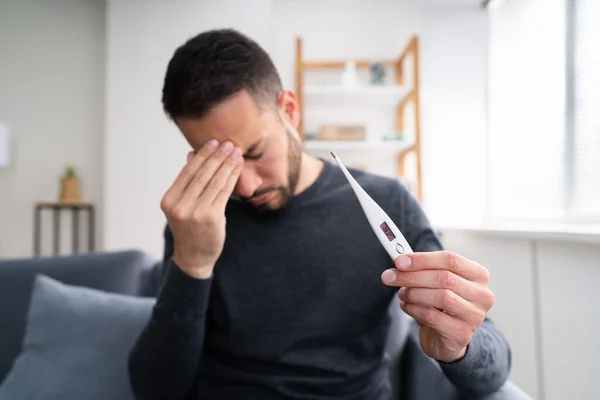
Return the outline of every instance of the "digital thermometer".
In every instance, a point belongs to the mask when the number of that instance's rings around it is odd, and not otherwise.
[[[368,221],[380,242],[392,259],[395,260],[399,255],[413,252],[409,244],[403,235],[388,215],[383,210],[365,191],[352,176],[335,153],[331,151],[331,154],[339,166],[349,182],[363,210]]]

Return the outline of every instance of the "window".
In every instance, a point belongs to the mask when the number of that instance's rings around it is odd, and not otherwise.
[[[489,10],[490,31],[488,83],[488,126],[487,145],[488,161],[487,220],[547,220],[560,218],[563,208],[564,179],[565,99],[565,15],[564,0],[529,0],[525,1],[505,1]]]
[[[568,198],[569,213],[572,218],[579,220],[600,219],[600,21],[600,2],[596,0],[569,0],[568,11],[569,34],[572,35],[568,52],[570,69],[568,90],[571,92],[568,107],[567,135],[570,135],[568,148],[572,155],[571,177],[572,181],[571,194]]]
[[[490,31],[488,87],[488,189],[487,219],[491,221],[600,222],[600,22],[600,0],[530,0],[525,1],[508,1],[490,9]]]

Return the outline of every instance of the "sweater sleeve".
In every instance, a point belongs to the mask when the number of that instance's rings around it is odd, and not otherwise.
[[[464,357],[452,363],[439,362],[443,371],[448,378],[452,382],[465,394],[475,397],[479,397],[496,391],[505,383],[508,378],[511,362],[511,353],[508,343],[490,319],[486,319],[476,331],[467,347],[467,351]]]
[[[508,378],[511,365],[511,351],[508,342],[491,320],[487,317],[476,331],[468,345],[466,354],[461,359],[451,363],[439,362],[443,372],[450,381],[465,395],[479,396],[491,393],[499,389]],[[401,185],[400,206],[402,211],[401,220],[401,230],[415,252],[436,251],[444,250],[442,245],[419,203],[405,188]]]
[[[165,256],[164,275],[150,319],[137,339],[129,355],[128,364],[131,385],[136,398],[140,400],[163,399],[185,399],[192,393],[203,347],[207,312],[212,279],[196,279],[186,274],[173,262],[171,257]]]

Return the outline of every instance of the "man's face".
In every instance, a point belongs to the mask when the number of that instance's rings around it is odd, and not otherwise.
[[[195,153],[210,139],[216,139],[221,143],[228,141],[241,148],[244,153],[245,162],[239,179],[235,187],[233,194],[248,202],[261,211],[271,211],[279,209],[285,205],[294,194],[300,171],[302,146],[292,127],[283,122],[284,115],[279,115],[273,106],[259,108],[252,96],[243,91],[232,96],[215,107],[202,119],[177,119],[177,124]],[[288,103],[285,109],[295,108],[294,104]]]

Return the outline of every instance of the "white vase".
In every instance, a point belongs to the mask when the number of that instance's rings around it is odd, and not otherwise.
[[[357,69],[354,61],[347,61],[345,67],[345,69],[341,77],[342,85],[348,88],[355,88],[359,86],[359,82]]]

